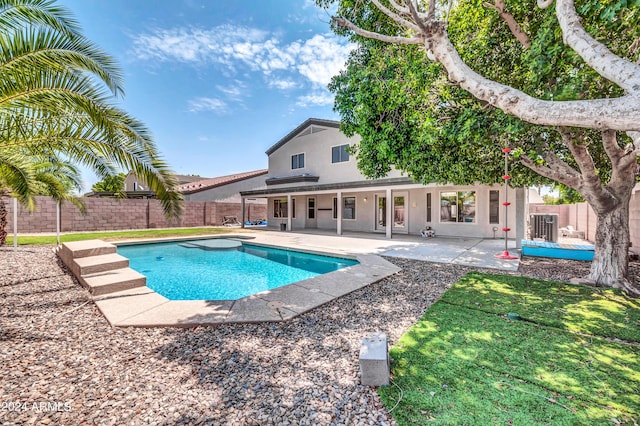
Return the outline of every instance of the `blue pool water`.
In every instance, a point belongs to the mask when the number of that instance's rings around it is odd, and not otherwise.
[[[130,267],[146,276],[148,287],[171,300],[233,300],[289,284],[357,264],[354,260],[309,254],[294,251],[244,244],[236,249],[222,250],[208,250],[196,247],[185,247],[190,243],[165,243],[143,244],[118,247],[117,252],[130,260]]]

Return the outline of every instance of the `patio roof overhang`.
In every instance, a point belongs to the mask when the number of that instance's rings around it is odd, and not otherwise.
[[[418,188],[424,186],[407,177],[401,177],[399,178],[394,178],[346,182],[313,185],[295,186],[245,191],[240,192],[241,197],[263,197],[284,195],[293,193],[300,194],[306,194],[330,193],[352,191],[382,191],[391,186],[398,188]]]

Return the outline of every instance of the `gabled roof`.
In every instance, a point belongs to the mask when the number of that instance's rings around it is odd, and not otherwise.
[[[189,183],[197,181],[209,179],[210,178],[194,175],[182,175],[176,174],[175,176],[178,181],[180,185]]]
[[[269,170],[265,169],[259,169],[261,170],[239,173],[218,177],[205,179],[181,185],[177,189],[184,194],[190,194],[218,187],[232,183],[267,174]]]
[[[308,127],[316,125],[317,126],[339,128],[340,122],[338,121],[313,118],[309,118],[280,140],[266,151],[266,155],[270,155],[278,149],[297,136],[304,130]]]

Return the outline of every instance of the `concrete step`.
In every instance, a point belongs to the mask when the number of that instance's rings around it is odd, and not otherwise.
[[[101,240],[87,240],[83,241],[71,242],[64,243],[58,248],[57,252],[59,256],[65,264],[70,265],[74,259],[116,253],[116,246]]]
[[[116,253],[108,254],[79,258],[74,260],[71,268],[77,278],[85,275],[125,268],[129,267],[129,260],[126,258]]]
[[[126,268],[115,269],[81,276],[80,281],[84,286],[88,288],[91,294],[95,296],[146,286],[146,277],[134,270],[128,267]]]

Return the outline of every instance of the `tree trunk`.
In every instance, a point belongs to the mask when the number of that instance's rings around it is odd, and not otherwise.
[[[629,199],[621,201],[615,209],[597,215],[597,220],[595,242],[595,254],[588,279],[593,281],[596,285],[623,289],[629,296],[640,297],[640,288],[628,280],[628,251],[630,243],[629,224]]]
[[[4,246],[6,242],[6,238],[7,234],[6,230],[5,230],[7,222],[7,216],[8,212],[4,200],[0,195],[0,247]]]

